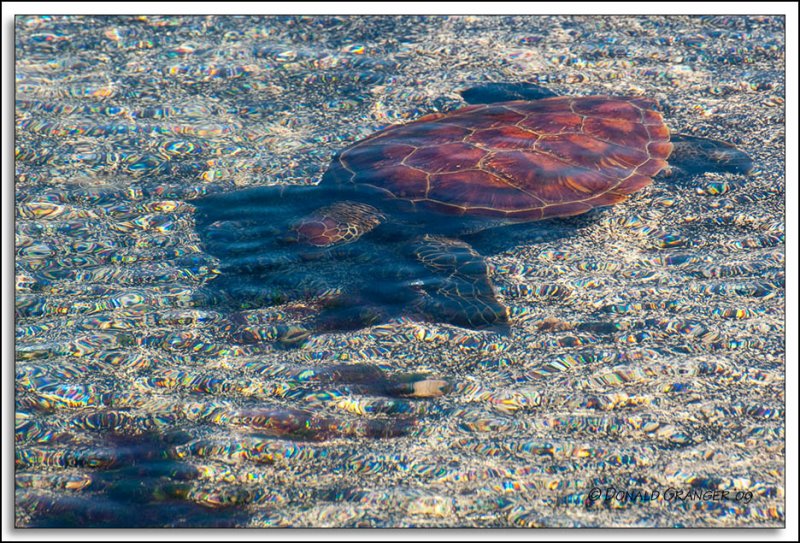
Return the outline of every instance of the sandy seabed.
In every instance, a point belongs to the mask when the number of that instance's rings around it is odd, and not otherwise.
[[[784,25],[780,17],[546,17],[17,17],[16,26],[16,522],[18,527],[535,527],[776,527],[784,524]],[[264,184],[315,184],[337,150],[386,126],[464,105],[458,91],[486,82],[533,81],[563,95],[644,95],[657,100],[672,131],[722,139],[753,156],[752,175],[714,174],[660,179],[622,204],[571,220],[572,235],[551,237],[533,227],[485,233],[492,279],[513,320],[509,337],[403,318],[354,332],[316,335],[290,349],[280,335],[306,321],[313,301],[299,300],[232,316],[213,289],[220,263],[204,251],[194,227],[194,198]],[[385,395],[368,383],[373,376],[429,383],[401,396]],[[303,432],[321,421],[328,425],[328,433]]]

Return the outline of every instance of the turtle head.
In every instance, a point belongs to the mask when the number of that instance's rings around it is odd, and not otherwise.
[[[342,201],[318,209],[294,223],[284,241],[295,242],[320,248],[324,248],[351,243],[355,241],[378,226],[384,219],[383,214],[376,208],[370,205],[358,202]]]

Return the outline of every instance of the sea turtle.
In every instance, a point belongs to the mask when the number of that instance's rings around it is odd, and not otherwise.
[[[671,135],[654,100],[643,97],[586,96],[557,96],[542,87],[525,83],[483,85],[460,93],[470,105],[445,113],[431,113],[409,123],[391,126],[356,142],[337,154],[318,185],[257,188],[196,200],[198,226],[208,252],[222,259],[222,277],[218,285],[243,307],[285,300],[293,284],[314,284],[315,274],[350,281],[348,286],[322,308],[312,327],[325,330],[357,328],[404,313],[472,329],[507,329],[509,313],[492,286],[483,257],[460,236],[490,227],[578,215],[596,208],[617,204],[651,183],[653,177],[669,167],[691,173],[707,171],[749,172],[752,164],[749,156],[727,143],[690,136]],[[333,285],[317,284],[317,294]],[[339,266],[345,259],[354,263],[348,269]],[[302,263],[306,272],[296,271]]]

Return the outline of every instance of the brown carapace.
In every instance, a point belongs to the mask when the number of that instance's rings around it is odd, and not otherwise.
[[[519,222],[582,214],[596,207],[616,204],[652,182],[652,177],[665,168],[672,149],[669,131],[652,101],[645,98],[585,97],[558,97],[532,101],[516,101],[468,106],[446,114],[432,114],[410,123],[388,128],[356,143],[339,154],[324,177],[323,183],[352,184],[377,189],[389,197],[411,201],[421,209],[455,214],[496,218]]]

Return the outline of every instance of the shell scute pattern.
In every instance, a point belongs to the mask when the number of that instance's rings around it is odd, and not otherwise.
[[[474,168],[488,152],[468,143],[463,142],[459,143],[450,143],[437,146],[423,147],[417,149],[402,162],[407,165],[429,173],[452,172]]]
[[[389,128],[355,144],[341,153],[330,168],[326,179],[333,182],[373,187],[392,197],[407,200],[435,211],[527,221],[583,213],[595,207],[616,204],[651,182],[653,176],[666,167],[673,146],[669,143],[669,131],[652,101],[645,98],[587,97],[563,97],[468,106],[446,114],[432,114],[407,124]]]

